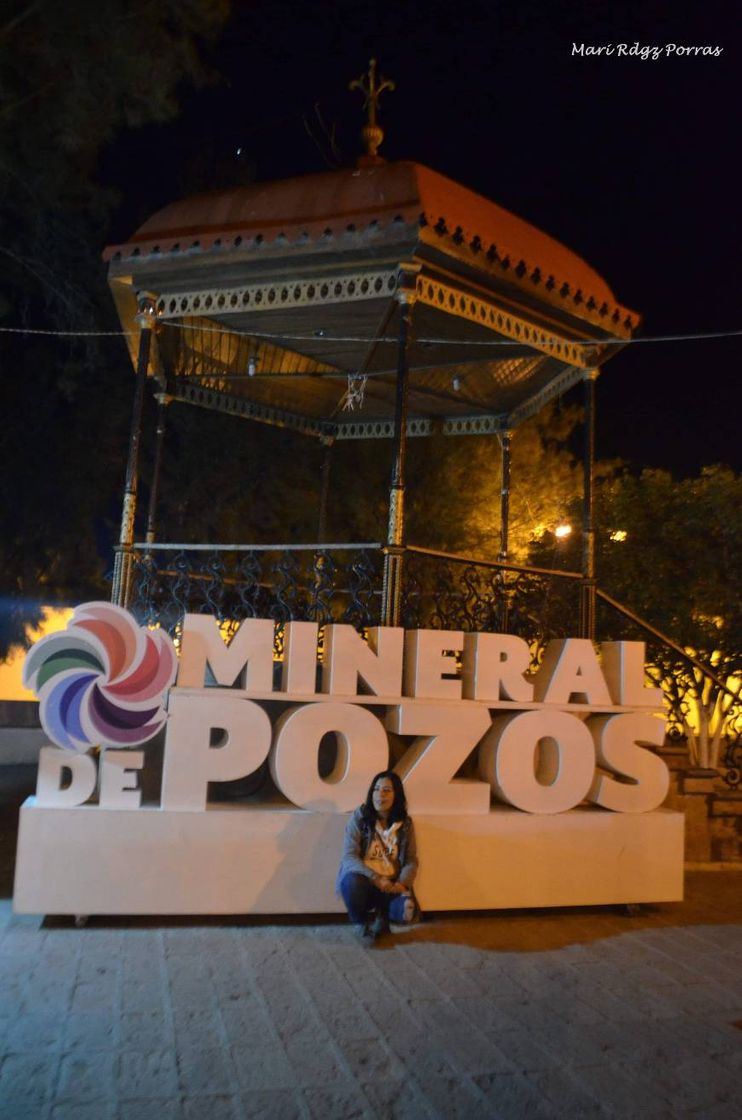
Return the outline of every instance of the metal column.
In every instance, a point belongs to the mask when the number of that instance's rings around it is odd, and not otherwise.
[[[329,483],[334,437],[324,436],[319,439],[325,448],[320,473],[320,495],[317,540],[320,544],[325,541],[327,534],[327,510],[329,494]]]
[[[155,301],[150,295],[143,294],[138,297],[138,311],[135,322],[140,326],[140,335],[136,375],[136,383],[133,407],[119,541],[115,558],[111,598],[113,603],[126,607],[129,601],[137,494],[145,385],[149,364],[152,335],[156,320]]]
[[[158,405],[156,431],[155,453],[148,511],[146,535],[145,539],[147,544],[154,543],[156,534],[157,510],[159,495],[164,444],[166,407],[174,398],[163,392],[155,394]]]
[[[594,516],[595,415],[596,399],[596,381],[599,373],[598,369],[585,370],[583,382],[585,415],[584,424],[584,445],[583,466],[584,476],[583,499],[583,538],[580,631],[581,636],[595,641],[596,629],[595,531]]]
[[[509,551],[509,511],[511,468],[511,444],[512,432],[505,430],[499,433],[501,451],[500,529],[500,549],[497,558],[502,562],[507,562]],[[497,605],[498,617],[498,627],[502,633],[508,633],[508,602],[506,581],[507,577],[505,571],[500,570],[497,577],[497,586],[499,594],[499,601]]]
[[[408,352],[412,312],[416,298],[416,276],[420,266],[402,266],[397,294],[400,310],[394,432],[394,455],[389,496],[388,530],[385,551],[382,596],[382,625],[397,626],[400,620],[405,536],[404,516],[409,367]]]

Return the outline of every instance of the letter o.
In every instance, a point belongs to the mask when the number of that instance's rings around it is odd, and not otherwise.
[[[355,704],[317,703],[292,707],[276,721],[275,745],[270,758],[270,769],[274,782],[284,795],[297,806],[319,812],[346,812],[358,806],[364,800],[373,775],[389,765],[389,744],[384,726],[371,712]],[[335,733],[337,742],[337,759],[332,773],[324,779],[319,775],[318,758],[321,740],[327,733]]]
[[[559,711],[531,711],[512,717],[497,717],[479,747],[479,775],[489,782],[498,798],[524,811],[537,814],[554,814],[574,808],[585,798],[591,787],[595,770],[595,750],[591,734],[583,722],[575,716]],[[543,739],[553,744],[540,769],[548,769],[548,782],[544,783],[537,774],[536,751]]]

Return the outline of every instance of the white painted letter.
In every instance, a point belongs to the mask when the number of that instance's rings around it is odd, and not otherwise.
[[[586,725],[594,737],[598,765],[612,771],[611,775],[596,773],[587,798],[603,808],[625,813],[650,811],[660,806],[668,794],[670,775],[665,761],[639,744],[661,746],[665,736],[665,721],[644,713],[626,713],[590,718]]]
[[[535,700],[550,704],[583,703],[594,706],[613,706],[592,642],[587,639],[559,639],[548,642],[542,663],[535,678]]]
[[[416,630],[406,633],[405,638],[404,695],[425,699],[460,699],[462,695],[462,682],[457,674],[454,652],[463,650],[463,631]]]
[[[215,619],[209,615],[186,614],[184,618],[177,682],[178,687],[204,688],[207,663],[218,686],[231,687],[238,680],[240,688],[258,692],[271,692],[273,685],[273,658],[274,624],[270,619],[247,619],[243,621],[228,645],[224,642]]]
[[[583,722],[575,716],[562,712],[529,711],[513,717],[505,716],[495,718],[479,749],[480,775],[489,782],[499,798],[526,812],[542,814],[559,813],[573,808],[585,798],[592,783],[595,767],[595,751],[591,735]]]
[[[356,807],[364,800],[374,774],[387,768],[389,759],[389,744],[383,725],[370,711],[355,704],[322,703],[292,707],[277,720],[275,747],[271,754],[270,767],[274,782],[287,798],[300,807],[319,812],[345,812]],[[336,762],[332,773],[326,779],[320,776],[318,766],[319,749],[322,738],[329,733],[335,733],[337,746]]]
[[[359,692],[359,678],[372,694],[396,697],[401,694],[404,630],[396,627],[373,627],[368,630],[368,644],[352,626],[345,624],[329,624],[325,630],[322,683],[323,692],[340,696],[356,696]]]
[[[141,803],[141,791],[137,785],[137,772],[144,767],[144,751],[114,750],[107,748],[102,751],[99,766],[99,803],[102,809],[138,809]]]
[[[490,808],[491,790],[486,782],[453,778],[491,725],[487,707],[475,705],[449,706],[411,702],[390,709],[386,721],[387,729],[395,734],[421,736],[414,741],[395,768],[403,782],[410,812],[424,814],[487,814]]]
[[[233,781],[252,773],[267,759],[271,742],[271,724],[266,712],[255,703],[221,691],[208,692],[190,696],[171,693],[166,735],[161,800],[161,808],[171,810],[205,810],[208,781]],[[211,746],[212,731],[222,731],[221,744]]]
[[[36,793],[37,805],[45,807],[72,807],[82,804],[90,798],[95,789],[97,777],[97,768],[93,756],[47,746],[40,749]],[[66,769],[71,775],[70,784],[65,788],[61,788],[62,774]]]
[[[282,678],[282,691],[308,695],[316,694],[318,623],[295,621],[287,623],[284,629]]]
[[[638,641],[606,641],[601,644],[603,673],[615,704],[633,707],[648,707],[658,711],[663,709],[663,696],[660,688],[645,687],[645,643]]]
[[[524,640],[516,636],[487,633],[468,633],[464,636],[463,683],[463,696],[468,699],[486,702],[505,700],[528,702],[533,699],[533,684],[524,678],[530,664],[530,653],[528,645]]]

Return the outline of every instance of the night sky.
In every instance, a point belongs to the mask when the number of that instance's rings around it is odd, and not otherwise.
[[[346,89],[374,56],[398,89],[383,96],[380,119],[387,136],[380,153],[388,159],[413,159],[449,176],[530,221],[584,257],[607,281],[621,303],[643,314],[643,336],[729,331],[742,328],[738,297],[740,38],[735,4],[624,3],[617,9],[594,3],[405,2],[235,1],[232,18],[209,60],[219,76],[211,86],[183,94],[181,117],[172,124],[129,134],[110,148],[101,164],[102,177],[125,194],[110,240],[123,241],[149,214],[182,195],[252,179],[269,180],[336,167],[330,133],[343,166],[351,165],[360,150],[361,96]],[[689,474],[718,461],[740,468],[738,371],[742,357],[742,339],[633,345],[609,362],[599,384],[598,455]],[[668,45],[724,48],[718,57],[666,55]],[[619,44],[661,49],[660,58],[618,57]],[[615,48],[612,56],[573,56],[573,43]]]

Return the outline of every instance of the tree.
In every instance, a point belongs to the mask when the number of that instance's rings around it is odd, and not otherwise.
[[[597,571],[599,587],[670,638],[699,661],[706,673],[659,641],[649,640],[649,675],[663,687],[670,705],[671,717],[688,740],[692,760],[696,765],[715,768],[719,761],[722,738],[740,711],[730,692],[714,683],[710,674],[738,693],[742,668],[742,604],[738,593],[742,547],[742,479],[726,466],[705,467],[699,477],[677,481],[665,470],[645,470],[638,477],[626,471],[599,486],[597,506]],[[600,637],[647,637],[647,633],[604,608],[600,618]],[[562,553],[562,564],[579,568],[580,533],[576,533]],[[546,540],[530,553],[535,563],[544,563]]]
[[[99,184],[97,158],[120,129],[168,119],[177,112],[176,92],[181,81],[200,81],[206,76],[197,47],[220,29],[228,13],[225,0],[166,0],[156,5],[134,5],[124,0],[79,0],[74,4],[56,4],[35,0],[0,24],[0,326],[12,331],[24,328],[76,332],[118,329],[99,257],[118,198]],[[6,333],[1,336],[6,412],[0,454],[0,652],[25,639],[25,622],[38,620],[40,603],[102,589],[101,541],[121,487],[131,393],[131,366],[122,339]]]

